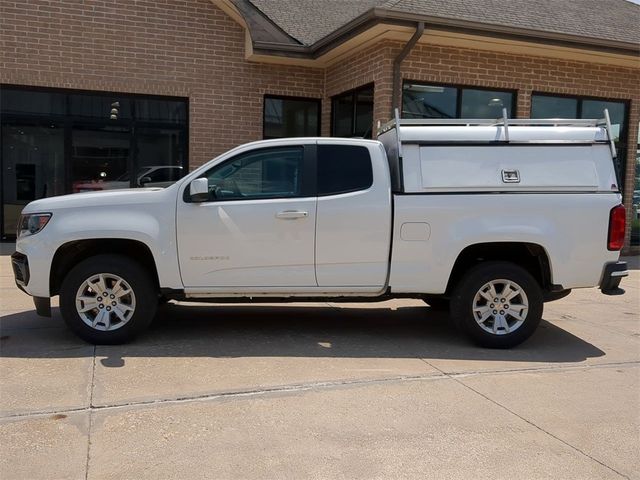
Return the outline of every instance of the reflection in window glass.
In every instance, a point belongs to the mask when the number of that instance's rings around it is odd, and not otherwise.
[[[13,89],[9,87],[2,87],[0,90],[0,105],[3,113],[8,114],[38,114],[61,115],[66,114],[65,96],[63,93]]]
[[[332,98],[332,136],[349,138],[353,137],[372,138],[373,112],[373,97],[374,93],[373,86],[369,85],[339,95]]]
[[[130,99],[116,95],[73,94],[69,95],[69,103],[70,113],[72,116],[98,119],[105,121],[115,121],[131,118],[131,103]]]
[[[574,98],[570,98],[554,96],[536,95],[532,95],[531,118],[577,118],[578,113],[578,100]]]
[[[457,118],[457,103],[458,89],[450,87],[412,83],[405,83],[403,89],[403,110],[402,114],[403,118]]]
[[[461,112],[460,116],[463,118],[499,118],[503,116],[503,109],[506,108],[508,117],[512,117],[512,112],[511,110],[513,98],[513,94],[509,92],[504,92],[487,90],[471,89],[462,89]]]
[[[129,182],[121,179],[123,175],[127,173],[130,148],[130,132],[125,127],[97,127],[79,126],[74,128],[72,132],[71,150],[72,192],[96,191],[130,187]]]
[[[462,88],[414,83],[405,83],[403,87],[403,108],[402,117],[407,118],[481,118],[494,119],[502,116],[502,109],[506,107],[508,116],[513,116],[512,108],[514,101],[514,93],[507,91],[500,91],[469,88]]]
[[[135,115],[137,120],[160,121],[186,121],[186,103],[182,101],[164,100],[144,98],[135,100]]]
[[[302,196],[303,147],[283,147],[257,150],[236,156],[222,164],[214,167],[206,174],[211,194],[210,200],[229,200],[297,197]]]
[[[351,137],[353,134],[353,104],[354,94],[348,94],[335,97],[332,101],[333,123],[333,130],[332,135],[339,137]]]
[[[320,136],[320,122],[319,118],[320,112],[320,101],[315,99],[294,99],[283,97],[269,97],[264,98],[264,109],[263,113],[264,127],[264,138],[300,137],[301,136]]]
[[[355,110],[355,127],[354,136],[368,138],[372,138],[373,112],[374,93],[372,88],[367,88],[356,93]]]
[[[34,126],[11,123],[4,123],[2,127],[2,185],[0,189],[3,212],[3,233],[14,235],[21,209],[29,202],[36,199],[65,193],[64,178],[64,131],[60,124],[53,123],[47,126]]]
[[[626,111],[625,104],[621,102],[602,101],[598,100],[586,99],[582,101],[582,118],[604,118],[604,109],[608,109],[609,114],[615,139],[616,142],[620,141],[621,136],[624,136],[625,119]]]

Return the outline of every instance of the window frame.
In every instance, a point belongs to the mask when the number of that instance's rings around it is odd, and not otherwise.
[[[375,82],[371,82],[366,84],[340,93],[332,96],[331,97],[330,134],[333,137],[340,138],[344,138],[337,136],[334,129],[336,124],[335,117],[335,103],[340,97],[344,97],[349,95],[353,96],[351,108],[351,124],[350,126],[351,136],[346,138],[363,138],[355,135],[355,131],[357,114],[357,94],[365,90],[371,89],[371,90],[375,98]],[[363,137],[366,138],[373,138],[373,112],[372,114],[371,137]],[[375,107],[375,99],[372,103],[372,111]]]
[[[462,90],[479,90],[506,93],[510,93],[512,96],[510,108],[511,112],[510,118],[517,118],[517,105],[518,89],[501,88],[493,87],[489,87],[481,85],[475,85],[451,83],[434,82],[408,79],[404,78],[402,83],[401,98],[401,107],[400,118],[404,118],[404,92],[406,84],[416,84],[426,86],[432,86],[450,88],[456,88],[456,104],[455,108],[456,114],[455,119],[461,119],[462,107]],[[433,117],[432,120],[437,120],[438,117]]]
[[[253,202],[288,199],[292,200],[315,197],[316,188],[315,157],[317,148],[315,144],[300,143],[293,145],[277,145],[254,148],[240,152],[212,166],[204,172],[186,182],[183,194],[183,201],[186,203],[204,203],[233,202]],[[190,182],[198,178],[208,178],[208,175],[212,170],[222,168],[226,165],[237,160],[240,157],[264,151],[282,149],[284,148],[293,149],[302,148],[301,192],[300,195],[292,196],[273,196],[261,198],[217,198],[201,202],[192,202],[190,194]]]
[[[303,101],[311,102],[316,104],[318,109],[317,118],[317,130],[315,135],[305,135],[301,137],[320,137],[322,125],[321,126],[322,112],[322,99],[313,97],[296,96],[272,94],[263,94],[262,111],[262,136],[264,140],[270,139],[293,138],[302,138],[300,137],[282,137],[266,135],[266,100],[269,99]]]

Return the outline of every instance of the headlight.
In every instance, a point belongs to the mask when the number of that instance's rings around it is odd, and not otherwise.
[[[52,215],[51,213],[40,213],[34,214],[21,215],[17,230],[17,238],[33,235],[41,231],[49,221]]]

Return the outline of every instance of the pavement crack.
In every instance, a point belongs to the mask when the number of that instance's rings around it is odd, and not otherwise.
[[[333,388],[412,381],[435,380],[447,378],[439,373],[425,375],[407,375],[383,378],[343,380],[320,382],[313,382],[243,390],[177,397],[166,398],[97,405],[91,403],[89,407],[84,407],[46,411],[21,413],[0,417],[0,420],[11,420],[61,414],[91,412],[145,406],[215,400],[217,399],[251,397],[282,393],[294,393],[308,391],[315,391]]]
[[[90,386],[89,403],[87,410],[88,410],[88,420],[87,443],[86,459],[85,468],[85,480],[87,480],[89,475],[90,456],[91,450],[91,437],[93,422],[93,397],[95,385],[96,356],[96,347],[94,344],[93,349],[92,369]]]
[[[493,404],[518,418],[534,428],[553,438],[573,450],[595,462],[623,478],[629,480],[629,477],[620,472],[584,451],[558,436],[545,429],[514,411],[497,401],[468,385],[462,381],[463,375],[448,374],[422,357],[421,360],[447,377],[451,379],[467,389],[482,397]],[[559,368],[535,369],[535,371],[552,370],[559,370]],[[610,367],[617,364],[611,364],[605,365],[600,364],[591,367],[604,366]],[[621,362],[625,364],[639,362]],[[574,370],[579,367],[573,367]]]

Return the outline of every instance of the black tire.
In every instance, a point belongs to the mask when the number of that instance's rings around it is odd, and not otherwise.
[[[528,271],[510,262],[496,262],[483,263],[469,270],[455,287],[451,300],[451,315],[458,329],[465,333],[478,345],[490,348],[511,348],[523,342],[533,334],[541,321],[544,305],[542,292],[538,283]],[[476,297],[483,286],[490,282],[502,279],[507,280],[518,285],[527,297],[528,307],[523,323],[510,333],[504,333],[506,328],[499,328],[499,333],[492,333],[482,328],[474,316],[473,307]],[[494,331],[495,316],[483,324]],[[512,322],[511,327],[515,326],[516,318],[506,314],[507,323]],[[497,311],[500,312],[500,304]],[[523,310],[518,311],[522,314]]]
[[[435,311],[447,312],[450,308],[450,303],[449,299],[442,297],[427,297],[423,300],[428,304],[428,306]]]
[[[155,315],[158,302],[158,295],[155,284],[147,271],[133,259],[120,255],[103,254],[91,257],[84,260],[71,269],[64,279],[60,289],[60,308],[63,318],[70,329],[83,340],[93,344],[119,344],[129,342],[149,326]],[[97,330],[83,321],[76,308],[76,295],[79,289],[86,280],[97,274],[113,274],[118,276],[128,283],[135,296],[135,309],[126,323],[114,330]]]

